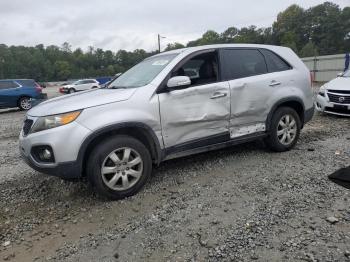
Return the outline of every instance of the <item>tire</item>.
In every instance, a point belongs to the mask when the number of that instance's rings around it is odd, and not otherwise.
[[[119,135],[107,139],[103,141],[94,148],[88,160],[87,167],[87,176],[90,183],[97,193],[110,199],[117,200],[132,196],[139,192],[149,179],[152,171],[152,161],[150,153],[143,143],[136,139],[125,135]],[[126,158],[128,154],[129,151],[129,158]],[[103,169],[107,171],[102,172]]]
[[[30,110],[32,107],[32,103],[31,105],[30,98],[28,97],[21,97],[18,101],[18,107],[21,108],[19,109],[23,111]]]
[[[94,89],[99,88],[97,86],[93,86],[92,89]]]
[[[73,88],[71,88],[68,90],[68,94],[71,94],[76,92],[77,91]]]
[[[289,107],[279,107],[273,115],[271,122],[269,134],[265,141],[266,145],[272,150],[278,152],[282,152],[287,151],[293,148],[296,144],[298,140],[300,134],[301,126],[301,121],[299,116],[295,110]]]

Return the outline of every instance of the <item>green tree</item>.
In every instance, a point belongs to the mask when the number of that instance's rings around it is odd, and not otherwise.
[[[71,69],[69,63],[66,61],[56,61],[54,65],[55,75],[56,79],[59,80],[67,80],[71,75]]]
[[[221,35],[222,36],[220,36],[223,41],[223,42],[228,43],[233,43],[235,41],[235,37],[237,37],[239,32],[239,30],[235,27],[230,27],[224,31]]]
[[[185,47],[183,44],[176,42],[175,43],[171,43],[167,44],[167,48],[166,46],[165,51],[175,50],[176,49],[180,49]]]
[[[316,46],[310,41],[311,42],[309,42],[301,49],[300,54],[301,57],[309,57],[316,56],[318,55],[318,51]]]
[[[318,48],[320,55],[330,54],[334,54],[343,51],[344,41],[344,31],[341,20],[341,9],[335,4],[328,2],[323,3],[323,4],[315,6],[311,8],[306,11],[307,15],[307,22],[308,30],[310,33],[310,38],[315,44]]]
[[[300,50],[309,40],[309,32],[305,25],[306,18],[306,14],[304,9],[297,5],[292,5],[282,12],[278,14],[277,19],[273,24],[272,29],[274,37],[275,44],[282,45],[286,45],[290,47],[296,51]]]
[[[282,38],[280,42],[281,42],[281,45],[291,48],[294,52],[298,53],[298,48],[296,42],[298,41],[297,38],[296,34],[293,32],[287,32],[285,33],[284,33]]]

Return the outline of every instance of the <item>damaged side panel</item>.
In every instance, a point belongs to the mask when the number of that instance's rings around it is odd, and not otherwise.
[[[231,139],[241,136],[248,135],[253,133],[266,131],[266,120],[276,96],[284,89],[283,84],[279,85],[271,85],[271,74],[266,74],[234,80],[229,81],[231,92],[231,107],[230,130]]]
[[[230,137],[231,139],[236,138],[247,135],[259,132],[263,132],[266,131],[266,124],[264,123],[256,123],[258,124],[248,125],[239,126],[231,127],[230,130]]]
[[[222,133],[229,132],[228,128],[230,115],[230,100],[229,87],[227,82],[221,82],[200,86],[190,87],[186,89],[171,91],[173,92],[159,94],[159,98],[161,117],[161,122],[164,141],[166,147],[172,146],[197,139],[203,138]],[[214,95],[219,93],[225,95],[221,97],[213,99]]]

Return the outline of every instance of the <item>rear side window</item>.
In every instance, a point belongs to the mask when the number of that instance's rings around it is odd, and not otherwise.
[[[292,68],[290,65],[277,55],[271,51],[266,49],[260,49],[260,50],[263,54],[266,60],[267,65],[269,73],[270,72],[277,72],[284,71],[288,70]]]
[[[82,80],[80,84],[86,84],[95,83],[93,80]]]
[[[9,89],[18,87],[18,86],[15,82],[11,81],[0,81],[0,90],[3,89]]]
[[[30,80],[16,80],[19,84],[25,87],[35,87],[36,85],[35,86],[35,82],[36,81],[32,80],[28,79]]]
[[[222,72],[224,80],[231,80],[236,79],[258,75],[265,74],[267,73],[267,67],[263,56],[258,50],[254,49],[225,49],[221,51],[221,57],[223,64]]]

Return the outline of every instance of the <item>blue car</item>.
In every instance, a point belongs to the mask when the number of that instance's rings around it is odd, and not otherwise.
[[[46,99],[45,94],[42,93],[42,87],[33,80],[31,79],[10,79],[6,80],[0,80],[0,108],[11,108],[18,107],[22,110],[28,110],[39,100]]]

